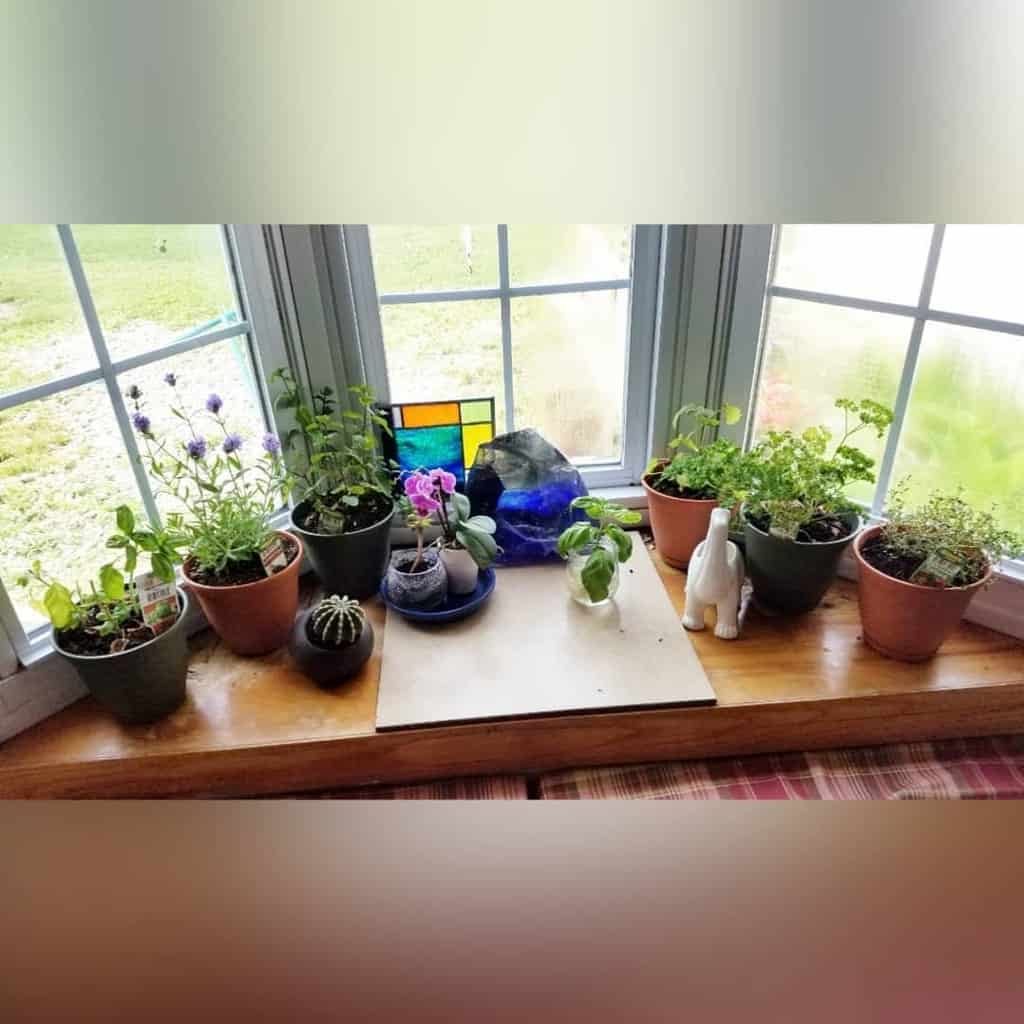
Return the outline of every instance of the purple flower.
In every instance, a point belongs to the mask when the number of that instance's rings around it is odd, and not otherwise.
[[[144,414],[140,412],[136,412],[131,417],[133,425],[138,432],[144,435],[150,433],[151,422],[149,418]]]
[[[411,499],[417,496],[424,495],[429,497],[433,489],[433,484],[429,476],[421,471],[417,471],[407,476],[404,482],[404,489],[406,496]]]
[[[172,388],[176,386],[177,380],[176,375],[172,372],[167,372],[163,378],[164,382]]]
[[[440,509],[440,502],[428,495],[418,494],[409,498],[412,506],[418,515],[422,517],[427,517],[434,511]]]
[[[202,438],[195,438],[186,443],[186,450],[189,457],[198,461],[205,457],[207,450],[207,442]]]
[[[223,406],[223,402],[220,396],[215,393],[211,393],[208,397],[205,404],[207,409],[210,413],[215,415],[218,414]]]
[[[453,473],[448,472],[441,468],[437,468],[430,471],[429,477],[432,483],[440,486],[441,491],[445,494],[450,495],[454,492],[456,484],[456,478]]]
[[[142,395],[141,389],[136,385],[132,385],[126,393],[126,396],[133,401],[137,401]]]
[[[268,454],[275,455],[280,452],[281,444],[276,435],[269,432],[263,435],[262,443],[262,447]]]
[[[222,445],[223,453],[230,454],[241,448],[243,444],[243,439],[238,433],[228,433]]]

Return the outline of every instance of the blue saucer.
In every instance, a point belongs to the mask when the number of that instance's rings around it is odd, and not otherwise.
[[[432,610],[404,608],[393,603],[388,596],[386,580],[381,584],[379,593],[386,606],[398,614],[412,621],[441,624],[458,620],[473,614],[487,601],[495,588],[496,574],[494,568],[480,569],[476,587],[471,593],[464,595],[449,595],[443,604]]]

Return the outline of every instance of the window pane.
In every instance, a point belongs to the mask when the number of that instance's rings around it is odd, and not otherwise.
[[[153,431],[160,439],[171,439],[181,446],[191,436],[187,426],[170,412],[171,401],[179,397],[189,414],[196,413],[196,424],[211,446],[221,444],[224,436],[212,430],[213,422],[203,409],[210,393],[218,394],[223,402],[222,414],[229,431],[242,435],[243,445],[238,454],[245,465],[262,456],[261,439],[267,429],[246,336],[238,336],[137,368],[119,376],[119,386],[123,393],[134,383],[142,390],[145,413],[151,418]],[[162,513],[179,509],[172,497],[159,491],[154,480],[157,503]],[[173,372],[178,380],[173,391],[163,379],[168,372]]]
[[[870,398],[893,406],[913,321],[908,317],[874,313],[796,300],[776,298],[771,300],[766,336],[766,346],[756,405],[755,438],[774,428],[800,430],[821,423],[831,428],[837,441],[843,428],[843,414],[833,406],[836,398]],[[884,440],[877,440],[871,431],[857,436],[857,446],[879,461],[884,449]],[[851,497],[868,503],[873,498],[873,486],[862,482],[851,489]]]
[[[378,294],[415,291],[464,289],[478,287],[494,288],[498,286],[497,227],[493,225],[413,226],[403,225],[373,226],[370,230],[375,277]]]
[[[55,228],[48,225],[0,225],[0,394],[17,390],[92,368],[97,365],[93,346],[84,323]]]
[[[87,582],[114,553],[104,547],[113,525],[112,511],[120,504],[130,504],[141,516],[142,508],[127,453],[104,385],[98,382],[0,412],[0,575],[27,629],[43,624],[44,618],[29,605],[28,593],[14,585],[17,576],[37,558],[49,574],[69,585],[76,581]]]
[[[950,490],[962,484],[969,500],[985,503],[998,501],[1005,525],[1024,530],[1024,446],[1021,442],[1021,425],[1024,421],[1024,338],[932,322],[925,327],[916,374],[894,468],[893,483],[910,474],[910,500],[920,499],[933,489]]]
[[[83,225],[74,227],[74,234],[109,351],[115,360],[150,351],[193,331],[214,329],[239,318],[222,243],[221,228],[217,225]]]
[[[1024,225],[948,225],[944,236],[931,303],[933,309],[1024,323],[1024,289],[1021,278],[1021,267],[1024,262]]]
[[[516,427],[533,426],[575,462],[614,462],[621,458],[628,317],[628,289],[511,299],[512,335]]]
[[[510,278],[513,285],[601,280],[624,279],[630,277],[632,233],[632,225],[586,224],[567,225],[509,225],[509,246]]]
[[[916,305],[919,298],[932,231],[932,225],[783,225],[780,230],[775,266],[774,283],[779,285],[854,297]]]
[[[502,369],[500,307],[498,300],[467,300],[463,301],[382,306],[381,320],[391,398],[395,403],[494,396],[496,402],[496,424],[499,431],[504,429],[504,397]]]

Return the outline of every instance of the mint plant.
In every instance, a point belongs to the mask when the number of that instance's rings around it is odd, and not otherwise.
[[[670,496],[697,499],[718,499],[742,452],[741,448],[730,440],[723,438],[712,441],[711,437],[722,423],[730,425],[738,423],[743,413],[738,407],[725,403],[719,411],[695,404],[686,404],[676,412],[671,423],[675,431],[684,417],[693,418],[693,427],[689,432],[677,434],[668,444],[669,450],[675,453],[670,460],[652,459],[643,474],[653,489]]]
[[[973,508],[964,498],[962,488],[950,492],[934,491],[917,507],[909,508],[907,502],[908,480],[902,480],[890,493],[886,521],[877,536],[862,552],[874,566],[891,575],[932,586],[967,586],[983,578],[990,567],[1004,557],[1017,557],[1024,552],[1024,537],[1000,525],[995,504],[986,509]],[[939,555],[958,571],[947,580],[920,572],[930,555]]]
[[[77,584],[69,587],[48,575],[37,561],[17,579],[19,586],[30,588],[37,585],[42,588],[42,597],[32,603],[46,614],[57,633],[81,631],[87,638],[102,638],[110,653],[117,653],[152,638],[153,634],[143,621],[136,585],[136,574],[140,551],[148,556],[153,573],[166,583],[175,579],[175,566],[180,560],[180,550],[188,539],[180,529],[180,517],[169,517],[169,526],[163,530],[137,524],[129,506],[119,506],[115,513],[117,529],[107,540],[106,547],[123,552],[123,563],[120,569],[111,561],[100,568],[97,579],[84,586]]]
[[[846,495],[847,488],[855,481],[874,482],[874,460],[849,442],[859,433],[872,430],[878,438],[883,437],[893,419],[892,410],[868,398],[857,401],[840,397],[834,404],[844,412],[844,430],[839,442],[831,448],[832,432],[823,426],[811,427],[799,434],[789,431],[772,431],[750,451],[733,463],[723,487],[723,504],[744,503],[746,518],[777,537],[808,541],[831,539],[838,528],[835,520],[856,508]]]
[[[292,411],[297,425],[283,437],[288,454],[289,486],[296,503],[308,503],[310,512],[302,527],[313,532],[342,533],[372,525],[388,513],[394,504],[392,495],[397,467],[382,456],[376,431],[391,432],[387,421],[376,409],[373,393],[363,385],[349,388],[356,408],[339,411],[332,388],[326,387],[307,396],[289,369],[276,370],[271,379],[282,388],[275,400],[275,407]]]
[[[606,600],[617,564],[626,562],[632,554],[634,540],[623,527],[640,524],[642,517],[639,513],[594,496],[581,496],[573,499],[570,508],[582,510],[591,522],[576,522],[562,532],[557,543],[557,551],[564,560],[575,554],[587,556],[580,578],[589,598],[595,603]]]

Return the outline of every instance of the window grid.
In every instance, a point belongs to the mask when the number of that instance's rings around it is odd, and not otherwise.
[[[161,522],[153,491],[141,462],[125,401],[118,384],[118,376],[130,370],[233,337],[244,335],[248,341],[249,354],[254,366],[258,365],[253,348],[250,322],[247,316],[229,236],[223,227],[221,233],[229,276],[239,318],[226,326],[211,330],[193,328],[177,340],[147,352],[116,361],[111,359],[71,227],[61,223],[56,229],[82,315],[96,355],[98,365],[92,369],[0,395],[0,412],[101,380],[105,384],[146,512],[154,525]],[[1,579],[0,581],[0,641],[4,632],[22,661],[49,631],[44,625],[26,633]],[[267,412],[261,390],[261,414],[267,421]]]
[[[498,224],[497,229],[498,287],[380,293],[378,299],[380,305],[445,302],[453,301],[491,299],[499,299],[502,337],[502,366],[505,409],[505,431],[515,430],[513,365],[512,358],[511,298],[597,291],[628,290],[632,287],[632,277],[574,282],[542,283],[513,286],[510,282],[508,228],[507,224]],[[624,387],[624,402],[629,389]],[[633,248],[637,244],[634,231]],[[629,356],[627,339],[627,365]],[[596,463],[590,465],[604,465],[608,463]]]
[[[782,224],[774,227],[759,350],[763,356],[772,298],[793,299],[826,305],[903,316],[913,321],[894,405],[894,420],[888,434],[870,511],[874,517],[882,516],[912,390],[924,327],[930,321],[1024,337],[1024,323],[956,313],[931,307],[931,295],[945,235],[945,224],[933,225],[933,232],[923,270],[918,303],[914,305],[869,299],[774,284],[775,262]],[[751,431],[756,417],[756,408],[749,420]],[[755,386],[754,395],[756,402],[759,391]]]

